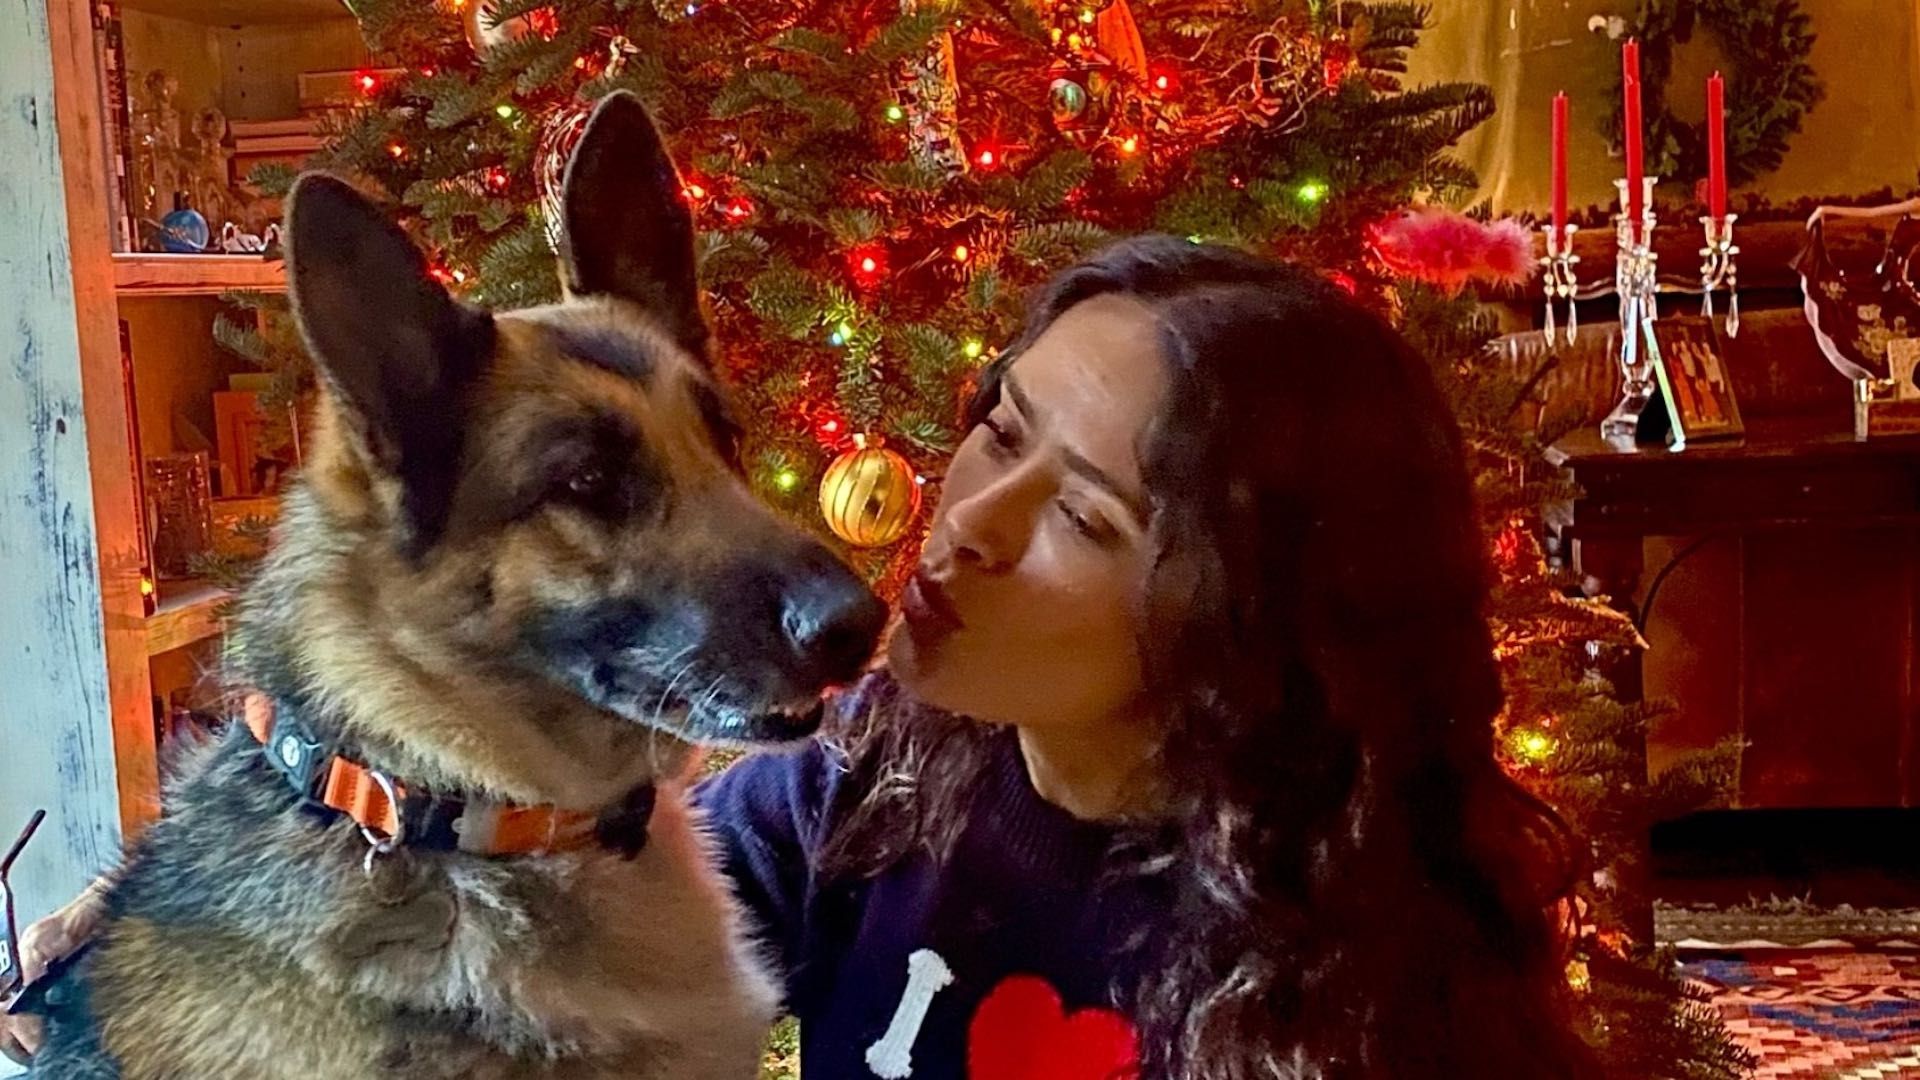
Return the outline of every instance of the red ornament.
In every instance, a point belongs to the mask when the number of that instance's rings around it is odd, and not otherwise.
[[[373,96],[379,87],[379,78],[374,72],[362,70],[355,75],[355,84],[363,96]]]
[[[1504,572],[1513,573],[1520,569],[1522,560],[1528,554],[1530,535],[1523,520],[1514,519],[1496,535],[1493,546],[1493,555],[1497,566]]]
[[[721,202],[718,206],[720,212],[732,221],[741,222],[753,216],[755,209],[755,204],[749,199],[743,196],[736,196]]]
[[[503,168],[496,166],[488,169],[485,176],[486,187],[497,193],[506,191],[511,182],[510,174]]]
[[[1329,90],[1337,90],[1346,78],[1351,68],[1354,57],[1353,49],[1344,40],[1337,38],[1327,43],[1322,53],[1323,77],[1324,85]]]
[[[550,40],[558,34],[560,28],[558,11],[551,7],[544,7],[528,12],[525,17],[528,27],[543,38]]]
[[[1168,65],[1156,64],[1150,70],[1150,85],[1157,94],[1164,95],[1178,94],[1180,88],[1180,80],[1177,70]]]

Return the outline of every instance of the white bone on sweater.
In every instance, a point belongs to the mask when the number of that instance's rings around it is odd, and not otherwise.
[[[883,1080],[905,1080],[913,1074],[911,1052],[935,996],[954,981],[954,975],[944,959],[931,950],[920,949],[908,957],[908,982],[888,1029],[866,1052],[866,1060],[872,1073]]]

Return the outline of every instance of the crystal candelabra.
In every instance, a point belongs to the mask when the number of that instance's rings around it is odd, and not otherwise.
[[[1738,215],[1728,214],[1719,217],[1705,216],[1700,219],[1704,228],[1705,246],[1701,250],[1702,315],[1710,319],[1713,315],[1713,293],[1724,285],[1729,293],[1729,306],[1725,325],[1729,337],[1737,337],[1740,324],[1737,284],[1736,256],[1740,253],[1733,240],[1733,225]]]
[[[1573,238],[1579,227],[1570,223],[1563,226],[1545,225],[1541,227],[1546,239],[1546,254],[1540,261],[1543,271],[1545,301],[1544,334],[1550,346],[1556,335],[1555,303],[1564,300],[1567,305],[1567,316],[1564,341],[1570,346],[1574,344],[1578,329],[1576,297],[1577,281],[1575,266],[1581,261],[1573,252]]]
[[[1657,177],[1643,177],[1642,213],[1637,223],[1629,217],[1626,179],[1614,181],[1622,211],[1615,219],[1617,254],[1615,276],[1622,331],[1618,358],[1623,380],[1622,397],[1611,413],[1602,421],[1601,433],[1604,440],[1634,442],[1640,419],[1659,390],[1656,371],[1658,346],[1651,326],[1656,316],[1657,257],[1652,246],[1656,223],[1652,196]]]

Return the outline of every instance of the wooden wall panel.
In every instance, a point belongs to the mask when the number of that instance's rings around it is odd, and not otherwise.
[[[142,622],[133,553],[131,474],[114,468],[93,477],[90,459],[124,460],[125,434],[108,245],[102,145],[86,5],[68,0],[10,0],[0,23],[0,177],[0,324],[8,328],[0,344],[0,612],[0,830],[10,837],[36,806],[50,810],[49,822],[17,870],[23,914],[36,915],[68,896],[117,856],[123,826],[120,782],[130,763],[116,758],[116,726],[139,720],[150,730]],[[151,734],[143,766],[151,773]]]
[[[1911,685],[1914,562],[1920,539],[1910,527],[1876,529],[1777,531],[1745,538],[1746,611],[1743,733],[1750,746],[1742,763],[1741,800],[1746,805],[1805,806],[1898,806],[1906,800],[1901,751],[1912,717]]]

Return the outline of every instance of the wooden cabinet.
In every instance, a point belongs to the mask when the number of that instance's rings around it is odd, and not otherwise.
[[[142,557],[142,457],[213,447],[213,396],[248,368],[216,345],[210,332],[228,291],[284,289],[282,265],[258,255],[159,254],[135,250],[154,206],[170,209],[166,169],[127,170],[124,148],[137,130],[119,121],[100,17],[114,12],[79,0],[28,0],[24,16],[0,21],[0,96],[13,103],[0,114],[0,314],[9,329],[0,380],[0,695],[0,831],[10,836],[36,805],[52,816],[19,868],[23,914],[31,915],[104,866],[158,809],[156,706],[178,689],[202,684],[217,654],[224,594],[202,581],[156,581]],[[303,118],[302,73],[353,70],[367,63],[356,23],[339,0],[129,0],[116,13],[127,84],[165,72],[178,125],[214,132],[214,111],[237,130],[277,133],[252,145],[298,152]],[[236,199],[233,215],[271,213],[272,208]],[[223,219],[208,214],[216,244]]]
[[[1651,763],[1734,736],[1742,740],[1737,799],[1743,807],[1909,807],[1920,805],[1920,437],[1855,441],[1844,411],[1756,420],[1743,441],[1694,444],[1677,453],[1658,447],[1616,450],[1587,430],[1560,444],[1557,455],[1583,489],[1572,524],[1576,563],[1625,609],[1639,613],[1650,645],[1627,691],[1675,705],[1649,741]]]

